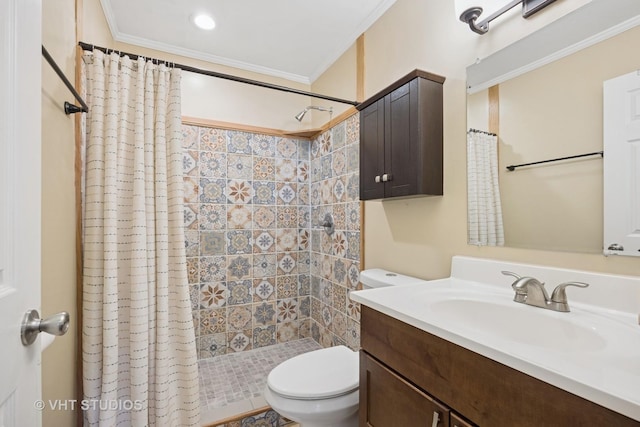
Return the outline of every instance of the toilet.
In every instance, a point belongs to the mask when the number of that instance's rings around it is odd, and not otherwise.
[[[358,425],[359,377],[359,353],[351,350],[345,346],[341,345],[313,351],[296,356],[281,363],[269,373],[264,393],[265,400],[279,414],[298,423],[303,427],[354,427]],[[360,273],[360,281],[365,289],[401,285],[425,283],[423,280],[380,269],[369,269]]]

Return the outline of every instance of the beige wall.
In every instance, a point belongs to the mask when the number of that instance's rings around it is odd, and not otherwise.
[[[457,254],[626,274],[638,274],[637,260],[633,259],[571,253],[504,248],[478,248],[466,245],[466,101],[465,78],[466,67],[480,57],[484,57],[552,21],[588,1],[557,2],[529,20],[525,20],[514,13],[494,21],[489,33],[483,36],[473,33],[455,17],[453,1],[447,0],[434,0],[427,2],[412,0],[399,0],[365,34],[365,89],[368,97],[414,68],[421,68],[447,77],[444,87],[444,159],[445,185],[443,197],[381,202],[372,201],[365,204],[365,262],[367,268],[379,267],[427,278],[445,277],[449,274],[451,257]]]
[[[71,325],[67,335],[57,338],[42,354],[42,388],[44,401],[73,399],[77,398],[75,389],[76,357],[76,336],[78,317],[76,307],[75,223],[74,156],[74,116],[66,116],[63,110],[63,101],[73,102],[74,98],[43,58],[42,63],[42,280],[42,317],[62,311],[69,311],[71,318]],[[74,83],[75,73],[75,7],[74,0],[43,1],[43,44],[69,79]],[[48,408],[43,415],[43,427],[74,426],[75,414],[71,411],[52,411]]]

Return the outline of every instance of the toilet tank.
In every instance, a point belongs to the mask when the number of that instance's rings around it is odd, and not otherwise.
[[[362,271],[360,274],[360,281],[363,285],[363,289],[379,288],[380,287],[426,283],[425,280],[405,275],[382,269],[368,269]]]

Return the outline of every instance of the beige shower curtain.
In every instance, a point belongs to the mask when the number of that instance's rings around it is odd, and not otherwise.
[[[194,426],[199,424],[199,396],[196,351],[187,279],[183,223],[182,142],[181,123],[180,70],[152,64],[141,58],[134,61],[116,54],[106,55],[97,50],[83,56],[83,86],[90,109],[86,118],[83,205],[83,350],[84,425],[95,426]]]

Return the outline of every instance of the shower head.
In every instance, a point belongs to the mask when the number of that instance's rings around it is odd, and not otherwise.
[[[310,106],[309,106],[295,116],[295,119],[300,122],[301,122],[306,113],[311,109],[321,111],[326,111],[332,114],[334,108],[330,107]]]

